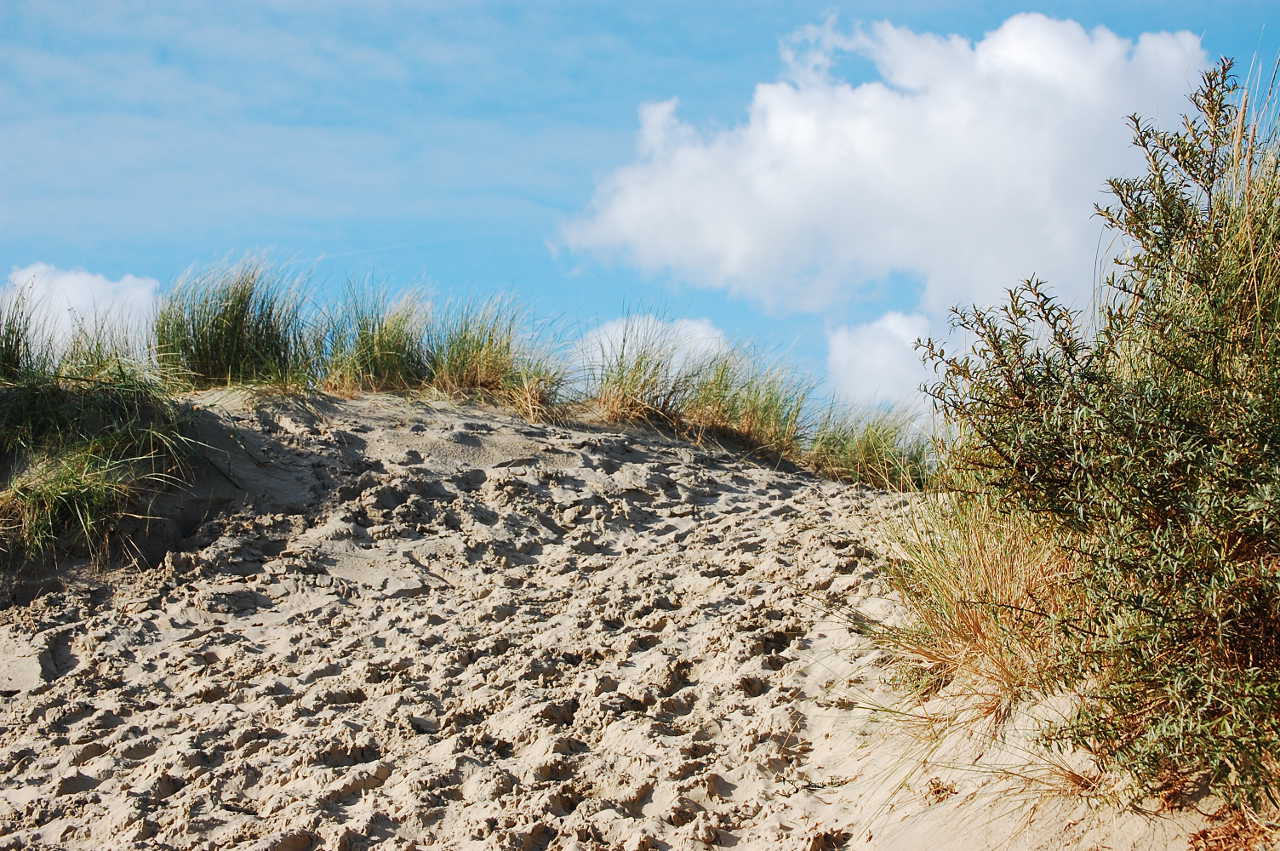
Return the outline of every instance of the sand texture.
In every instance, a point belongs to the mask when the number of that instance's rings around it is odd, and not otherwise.
[[[382,396],[304,404],[204,396],[201,429],[214,461],[188,493],[156,505],[165,518],[147,539],[154,568],[78,575],[30,602],[19,598],[0,615],[0,844],[1,848],[350,849],[554,849],[1125,848],[1185,847],[1177,825],[1035,797],[1034,789],[972,765],[998,765],[1002,755],[984,749],[949,769],[919,769],[900,727],[864,707],[867,701],[892,700],[881,655],[856,631],[857,620],[901,617],[879,579],[885,522],[902,512],[907,498],[769,468],[723,451],[648,435],[529,425],[484,409],[413,403]]]

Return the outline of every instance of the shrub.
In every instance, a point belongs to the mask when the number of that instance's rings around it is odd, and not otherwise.
[[[1098,211],[1134,245],[1107,283],[1107,297],[1093,332],[1033,279],[1014,289],[1002,309],[957,310],[953,324],[977,340],[970,354],[951,355],[931,340],[925,350],[943,372],[930,394],[963,435],[950,456],[1003,511],[1027,513],[1077,557],[1072,582],[1080,600],[1054,620],[1068,637],[1051,679],[1080,696],[1075,713],[1047,733],[1050,741],[1086,748],[1104,765],[1126,771],[1143,794],[1195,779],[1240,804],[1272,795],[1280,737],[1280,272],[1280,178],[1274,141],[1240,107],[1228,60],[1204,75],[1192,101],[1197,111],[1179,131],[1165,133],[1133,117],[1134,140],[1147,157],[1147,175],[1109,182],[1118,206]]]

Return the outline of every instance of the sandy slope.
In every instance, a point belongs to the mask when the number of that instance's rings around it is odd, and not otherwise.
[[[824,482],[660,438],[528,425],[479,409],[423,406],[385,397],[258,407],[228,395],[209,399],[203,430],[217,461],[191,495],[160,507],[172,520],[152,536],[155,553],[181,538],[185,547],[151,571],[89,578],[0,613],[0,690],[10,694],[0,715],[0,831],[2,848],[312,848],[639,849],[733,847],[748,849],[1178,847],[1176,826],[1047,802],[1030,808],[989,772],[912,770],[905,739],[854,703],[887,698],[878,653],[849,627],[852,616],[895,617],[875,577],[884,549],[877,532],[905,503],[902,497]]]

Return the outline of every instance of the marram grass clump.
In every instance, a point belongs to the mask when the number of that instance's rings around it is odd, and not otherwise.
[[[281,276],[259,261],[247,261],[189,274],[161,301],[154,322],[155,359],[173,374],[184,376],[196,388],[233,384],[267,384],[304,387],[312,382],[319,358],[316,330],[308,325],[301,283]]]
[[[179,408],[152,367],[137,360],[128,335],[99,325],[80,328],[61,348],[32,317],[27,305],[15,301],[0,305],[0,327],[4,328],[7,351],[21,353],[0,376],[0,562],[9,564],[42,558],[56,552],[105,556],[114,543],[109,533],[114,523],[126,515],[145,510],[145,496],[171,484],[185,453]]]
[[[456,303],[442,307],[433,319],[427,336],[430,361],[430,386],[440,393],[481,399],[511,406],[529,420],[555,419],[561,406],[560,394],[565,381],[563,368],[545,351],[534,335],[525,333],[525,314],[513,303],[499,299],[481,303]]]
[[[428,324],[428,308],[420,297],[410,293],[394,299],[384,291],[371,287],[360,289],[350,287],[337,313],[328,320],[327,355],[322,387],[344,393],[368,391],[407,391],[424,387],[432,376],[432,355],[427,342]]]
[[[647,423],[668,428],[691,439],[726,441],[760,458],[788,461],[829,477],[892,489],[914,489],[928,482],[932,465],[931,447],[912,417],[893,411],[860,411],[831,405],[819,416],[813,410],[814,383],[776,358],[745,346],[711,345],[702,353],[681,344],[672,326],[642,315],[628,318],[584,355],[588,363],[585,398],[607,423]]]
[[[834,407],[818,421],[804,456],[806,465],[821,475],[890,490],[915,490],[926,486],[933,477],[933,449],[931,441],[912,417],[902,412],[888,411],[863,412]]]

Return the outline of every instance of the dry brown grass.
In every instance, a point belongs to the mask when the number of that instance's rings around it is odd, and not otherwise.
[[[907,626],[883,630],[881,640],[902,658],[914,675],[905,677],[924,695],[948,686],[967,695],[964,710],[997,721],[1007,718],[1013,707],[1040,691],[1061,637],[1054,619],[1066,609],[1071,565],[1068,556],[1044,534],[1030,517],[1001,514],[985,499],[960,493],[926,495],[894,530],[893,539],[897,557],[887,576],[912,616]]]

